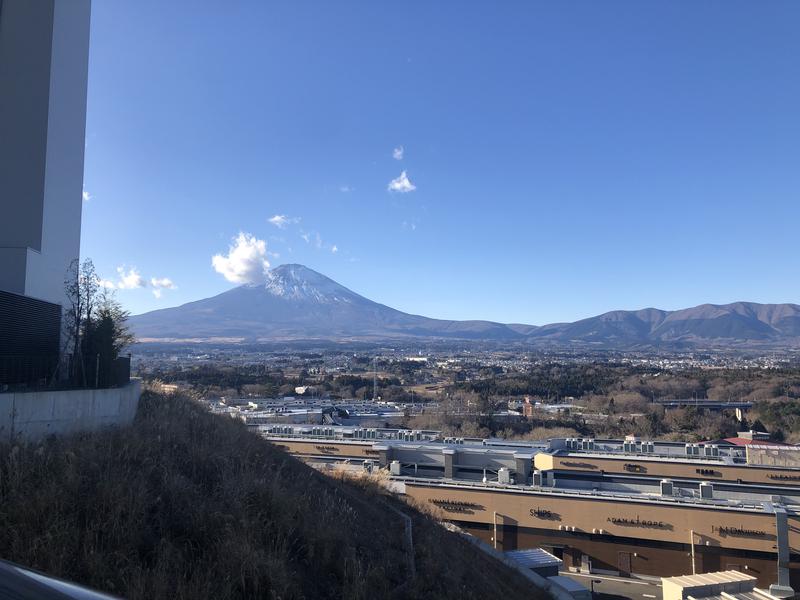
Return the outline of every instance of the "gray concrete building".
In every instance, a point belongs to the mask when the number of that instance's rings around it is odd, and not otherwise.
[[[0,290],[59,304],[64,302],[63,282],[71,261],[79,257],[83,180],[90,16],[90,0],[0,0]]]

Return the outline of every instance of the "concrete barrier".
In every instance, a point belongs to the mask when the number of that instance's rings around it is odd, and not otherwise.
[[[119,388],[7,393],[0,393],[0,442],[12,442],[18,440],[35,441],[51,434],[65,434],[95,430],[114,425],[126,425],[131,423],[136,413],[141,392],[141,381],[134,379],[127,385]]]

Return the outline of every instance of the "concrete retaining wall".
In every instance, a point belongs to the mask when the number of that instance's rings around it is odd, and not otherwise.
[[[129,384],[120,388],[59,391],[46,391],[0,394],[0,442],[19,440],[35,441],[51,434],[64,434],[95,430],[114,425],[127,425],[133,421],[141,393],[141,384],[139,380],[132,380]]]

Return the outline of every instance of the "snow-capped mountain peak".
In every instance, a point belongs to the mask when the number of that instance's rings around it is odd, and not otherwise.
[[[358,296],[343,286],[313,270],[298,264],[285,264],[270,270],[267,274],[267,280],[264,286],[265,290],[277,297],[287,300],[310,302],[322,304],[337,303],[350,303]]]

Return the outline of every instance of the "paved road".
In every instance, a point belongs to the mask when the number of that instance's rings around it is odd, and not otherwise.
[[[594,587],[595,597],[599,600],[611,600],[615,598],[627,598],[633,600],[661,600],[662,592],[660,582],[631,577],[627,578],[594,574],[592,575],[578,573],[562,572],[561,575],[568,576],[590,589],[592,580],[595,580]]]

